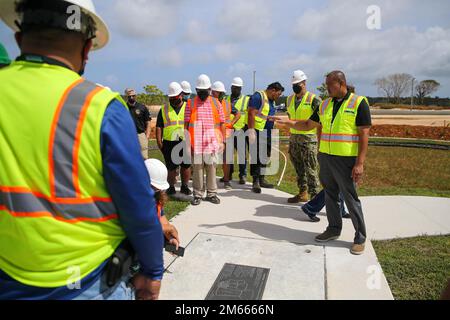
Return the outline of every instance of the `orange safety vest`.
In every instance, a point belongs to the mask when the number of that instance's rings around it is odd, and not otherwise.
[[[234,130],[233,129],[232,123],[231,116],[232,109],[231,102],[226,99],[224,99],[223,101],[222,99],[222,104],[224,113],[226,129],[226,137],[227,139],[231,137],[233,133]]]
[[[209,98],[212,109],[214,124],[214,128],[216,137],[219,144],[222,143],[223,139],[221,128],[222,123],[220,119],[219,110],[220,102],[214,97],[210,96]],[[198,101],[197,97],[188,101],[188,106],[190,107],[191,113],[190,120],[188,125],[191,144],[193,149],[195,136],[194,132],[197,125],[198,111],[197,105]]]

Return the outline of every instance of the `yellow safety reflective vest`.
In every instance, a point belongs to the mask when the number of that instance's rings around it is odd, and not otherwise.
[[[295,107],[296,103],[296,96],[295,94],[287,98],[287,111],[289,115],[291,120],[299,121],[300,120],[308,120],[314,112],[312,104],[313,101],[316,96],[315,94],[308,92],[303,96],[301,103],[297,108]],[[310,135],[317,134],[317,128],[309,131],[302,131],[291,129],[290,132],[292,134],[297,134]]]
[[[170,104],[162,106],[162,116],[164,124],[163,133],[163,139],[167,141],[178,141],[180,137],[183,141],[185,137],[184,132],[184,119],[186,104],[186,102],[184,102],[178,114]]]
[[[327,154],[339,156],[345,156],[349,157],[354,156],[358,156],[359,146],[359,133],[356,124],[356,119],[359,106],[363,100],[368,100],[364,97],[351,94],[348,99],[343,102],[333,122],[332,120],[333,114],[333,99],[330,98],[322,102],[319,112],[320,121],[322,125],[322,133],[320,139],[320,152]]]
[[[267,120],[268,116],[270,112],[270,107],[269,100],[267,96],[265,91],[259,91],[260,96],[261,94],[262,104],[263,102],[262,108],[259,109],[258,112],[255,117],[255,129],[259,131],[260,131],[264,130]]]
[[[100,146],[100,135],[102,120],[108,104],[114,99],[120,100],[127,107],[118,94],[87,81],[71,70],[58,66],[19,61],[0,72],[0,191],[0,269],[17,281],[27,285],[41,287],[59,287],[80,280],[93,271],[112,254],[126,236],[119,223],[117,210],[105,185]]]
[[[233,126],[235,130],[240,130],[244,128],[248,123],[248,115],[247,111],[248,107],[249,97],[245,96],[241,96],[236,102],[234,107],[237,109],[241,116],[237,122]],[[230,117],[232,122],[235,117],[232,113]],[[231,97],[227,97],[228,100],[231,104]]]

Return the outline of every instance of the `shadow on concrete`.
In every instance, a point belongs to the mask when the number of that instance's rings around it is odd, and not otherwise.
[[[308,216],[301,210],[301,206],[289,205],[264,205],[256,208],[256,213],[253,215],[260,217],[274,217],[290,219],[294,219],[300,221],[310,222],[312,223]],[[326,219],[326,212],[320,212],[317,216],[322,216]]]
[[[292,219],[302,221],[309,221],[309,218],[301,211],[299,207],[292,206],[286,205],[264,205],[256,208],[256,213],[253,215],[260,217],[274,217],[288,219]]]
[[[243,189],[241,190],[232,190],[220,193],[218,197],[236,197],[241,199],[250,200],[257,200],[269,203],[274,203],[282,205],[286,205],[287,203],[287,198],[285,197],[279,197],[265,193],[264,192],[260,194],[253,193],[250,189]]]
[[[317,243],[314,239],[319,233],[293,229],[273,224],[259,222],[255,221],[246,220],[244,221],[234,222],[219,224],[203,224],[199,226],[209,229],[213,229],[219,227],[225,227],[237,230],[245,230],[269,240],[280,241],[285,241],[301,245],[310,245],[334,247],[350,248],[352,243],[338,240],[327,242],[329,243]]]

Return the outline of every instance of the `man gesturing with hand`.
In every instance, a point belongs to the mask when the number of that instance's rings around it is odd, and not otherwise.
[[[339,209],[339,192],[341,192],[349,211],[356,232],[351,250],[352,254],[360,255],[364,252],[366,237],[366,229],[361,204],[356,191],[356,184],[361,182],[364,169],[364,164],[368,148],[368,140],[371,123],[370,109],[367,99],[362,96],[357,96],[349,91],[344,73],[340,71],[333,71],[327,75],[326,84],[330,98],[323,101],[318,110],[311,116],[309,120],[301,121],[281,120],[274,118],[278,124],[299,130],[309,130],[316,128],[321,130],[319,151],[320,179],[324,187],[326,196],[326,208],[329,225],[325,232],[316,237],[317,242],[326,242],[337,239],[340,235],[342,228],[342,219]]]

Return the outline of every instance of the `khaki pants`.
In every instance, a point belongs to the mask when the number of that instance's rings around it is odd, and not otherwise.
[[[141,153],[144,159],[146,160],[148,159],[149,145],[149,141],[145,133],[140,133],[142,134],[138,134],[138,137],[139,143],[141,147]]]
[[[218,160],[217,155],[201,155],[198,154],[194,155],[192,169],[193,167],[193,181],[194,197],[203,197],[205,192],[204,179],[204,173],[206,170],[206,189],[208,197],[212,196],[217,195],[216,167]]]

